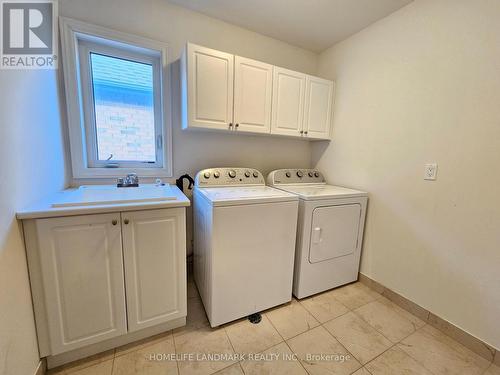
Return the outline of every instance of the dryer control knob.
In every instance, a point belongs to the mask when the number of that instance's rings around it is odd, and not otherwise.
[[[206,172],[205,171],[204,176],[206,179],[210,178],[210,172]]]
[[[214,176],[215,178],[219,178],[220,176],[220,172],[219,171],[215,171],[214,174]]]
[[[291,177],[291,173],[290,172],[286,172],[285,175],[288,179],[289,178]]]
[[[313,172],[308,172],[308,176],[311,177],[313,177]]]
[[[315,171],[314,174],[314,175],[317,179],[320,175],[319,172]]]
[[[303,172],[301,171],[297,171],[297,173],[296,173],[299,178],[302,178],[303,176]]]
[[[259,176],[258,172],[254,171],[253,173],[253,177],[256,178],[260,177]]]
[[[230,170],[228,174],[230,178],[235,178],[236,176],[236,172],[234,170]]]
[[[245,174],[245,177],[249,178],[251,174],[250,173],[249,171],[245,171],[244,176]]]

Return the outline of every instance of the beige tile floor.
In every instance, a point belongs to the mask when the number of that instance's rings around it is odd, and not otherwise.
[[[399,307],[361,283],[356,283],[299,301],[294,299],[291,303],[266,311],[262,316],[262,320],[257,326],[243,319],[215,329],[209,327],[195,284],[188,282],[188,312],[187,325],[169,332],[50,371],[50,374],[94,375],[128,375],[207,374],[238,375],[282,374],[287,375],[302,374],[409,375],[413,374],[440,375],[500,375],[500,369],[418,318]],[[210,360],[189,360],[189,356],[228,354],[244,354],[239,357],[214,358]],[[162,355],[175,355],[175,359],[150,360],[153,354],[162,359]]]

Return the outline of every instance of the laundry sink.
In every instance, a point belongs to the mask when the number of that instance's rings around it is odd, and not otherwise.
[[[170,185],[161,185],[145,184],[138,187],[118,187],[111,185],[85,185],[73,190],[68,190],[61,193],[56,202],[52,202],[52,207],[73,207],[84,206],[125,204],[147,202],[159,202],[177,199]]]

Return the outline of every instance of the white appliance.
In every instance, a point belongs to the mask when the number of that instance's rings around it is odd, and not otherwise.
[[[194,203],[194,277],[212,328],[286,302],[291,300],[298,204],[298,199],[296,195],[266,186],[264,178],[258,170],[247,168],[215,168],[200,171],[195,178]]]
[[[293,294],[298,298],[302,298],[358,280],[358,275],[362,242],[368,195],[364,192],[326,184],[324,177],[319,171],[306,169],[282,169],[271,172],[268,176],[267,181],[269,185],[297,195],[300,199],[298,221],[293,289]]]

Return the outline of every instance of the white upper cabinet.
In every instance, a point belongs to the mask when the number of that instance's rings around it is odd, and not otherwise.
[[[188,43],[181,62],[182,106],[182,128],[195,128],[288,136],[314,140],[330,139],[334,90],[334,82],[298,72]]]
[[[233,98],[234,56],[230,54],[188,43],[186,52],[183,58],[188,61],[182,64],[183,68],[188,70],[183,75],[182,85],[187,85],[187,102],[183,97],[183,105],[184,127],[195,127],[213,129],[229,129],[233,119]]]
[[[304,105],[304,97],[306,82],[306,76],[305,74],[278,67],[274,67],[273,78],[273,91],[272,110],[271,133],[276,134],[292,136],[301,136],[303,131],[302,129]]]
[[[121,213],[122,221],[123,244],[127,298],[128,325],[130,333],[135,331],[169,321],[186,315],[186,299],[185,224],[185,210],[181,208],[150,210]]]
[[[234,122],[235,130],[257,133],[269,133],[271,126],[271,112],[272,84],[273,66],[268,64],[238,56],[235,56],[234,89]]]
[[[307,76],[306,85],[304,116],[303,127],[304,135],[312,138],[329,139],[331,126],[334,89],[334,83],[331,81],[312,76]]]
[[[52,355],[79,348],[127,333],[121,235],[120,214],[102,214],[44,219],[40,219],[37,223],[41,266],[43,277],[43,287],[45,296]]]

